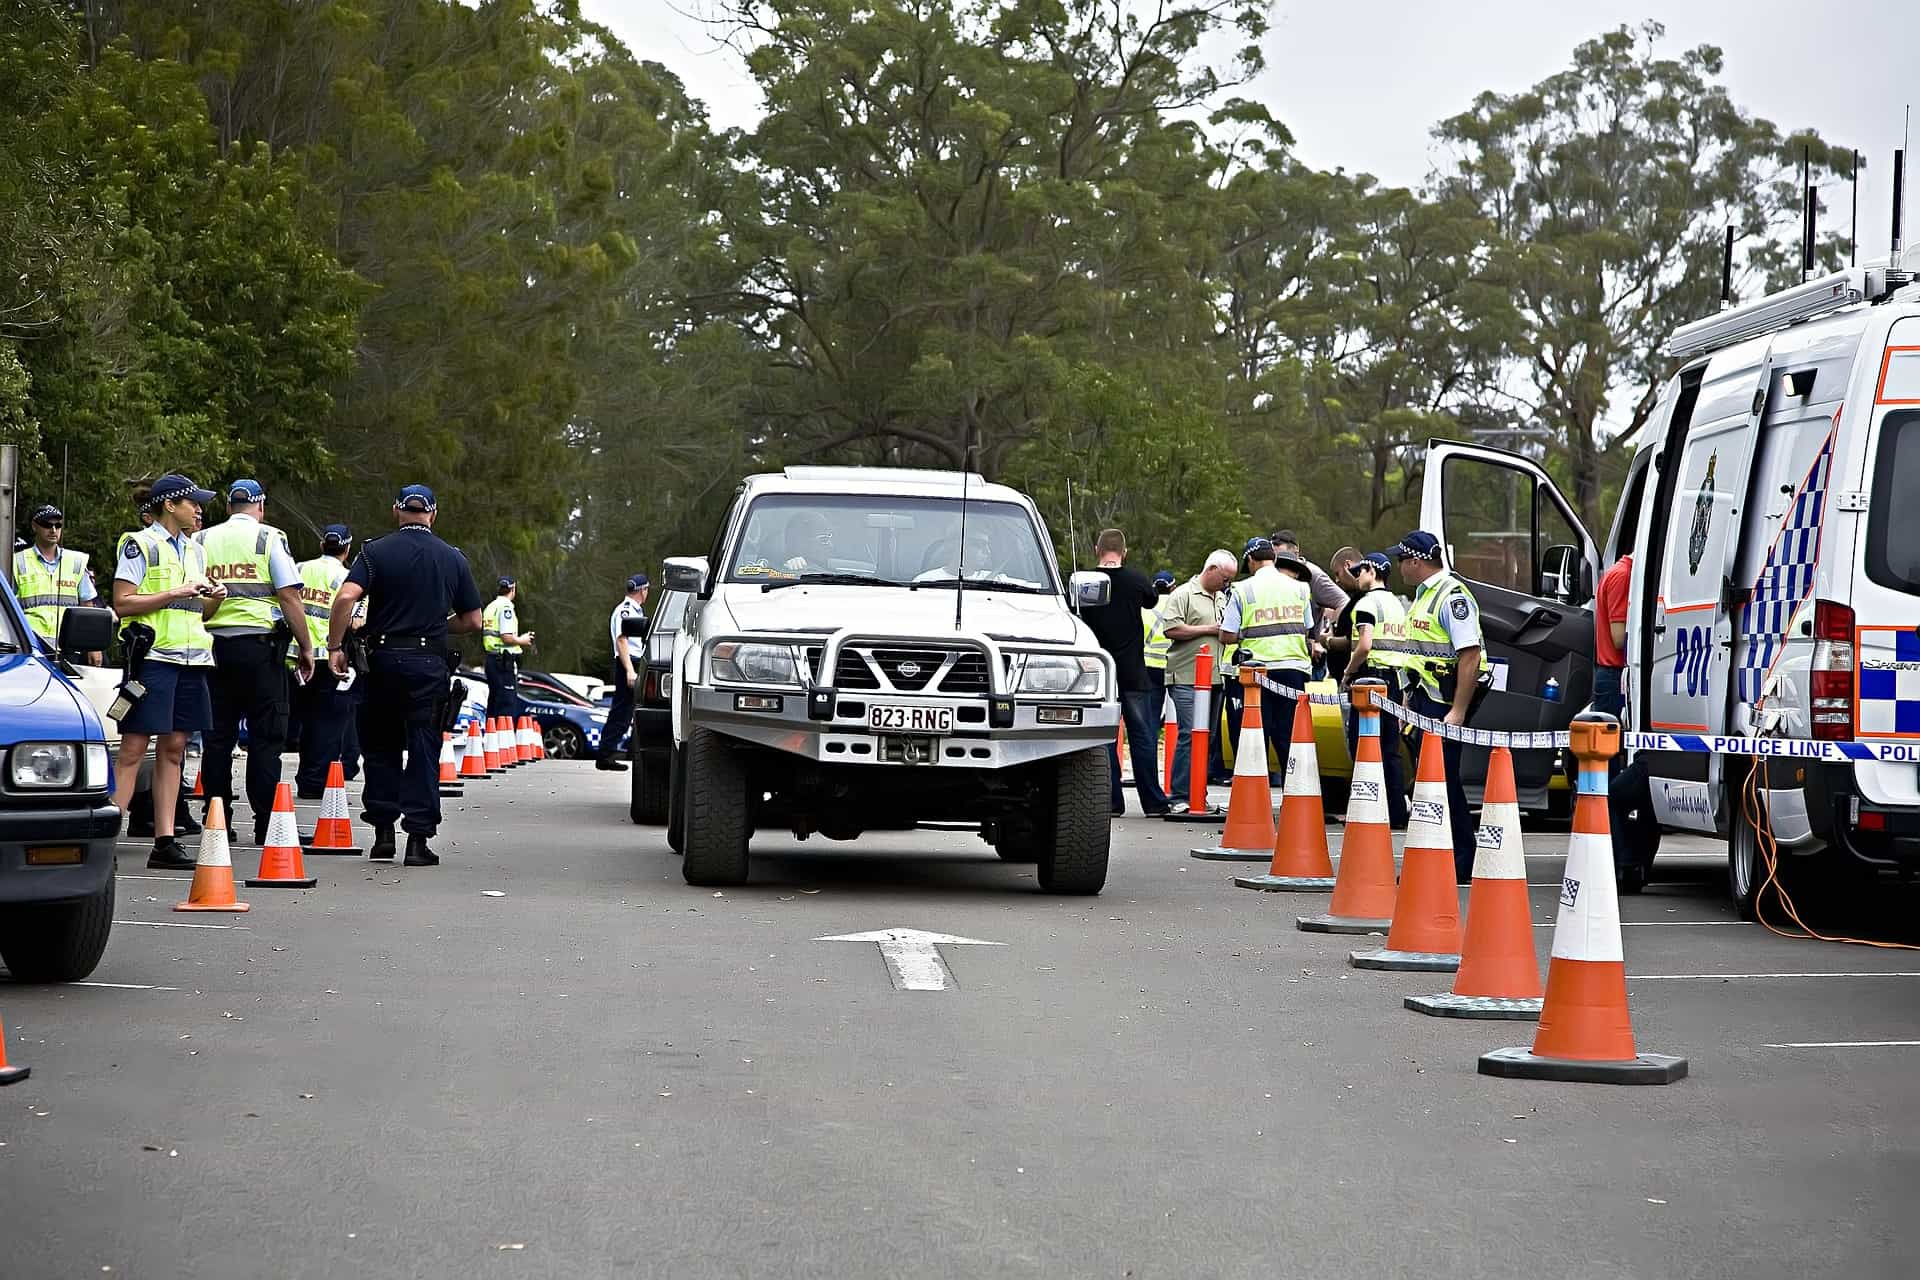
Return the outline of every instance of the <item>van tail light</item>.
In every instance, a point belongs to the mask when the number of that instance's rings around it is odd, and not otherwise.
[[[1851,607],[1824,600],[1816,601],[1814,615],[1814,647],[1811,665],[1811,737],[1822,740],[1848,740],[1853,736],[1855,676],[1855,615]]]
[[[659,675],[656,671],[648,670],[645,675],[642,696],[642,702],[653,703],[660,701]]]

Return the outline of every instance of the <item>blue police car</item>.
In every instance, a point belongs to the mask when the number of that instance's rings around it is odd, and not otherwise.
[[[111,928],[115,889],[115,844],[122,816],[112,800],[112,763],[100,718],[58,659],[29,628],[11,586],[0,577],[0,961],[16,981],[77,981],[93,971],[103,951]],[[61,615],[59,651],[106,650],[112,641],[113,614],[107,609],[75,607]]]

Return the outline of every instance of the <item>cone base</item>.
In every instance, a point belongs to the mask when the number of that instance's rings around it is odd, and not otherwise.
[[[1404,1004],[1407,1009],[1433,1016],[1469,1019],[1517,1020],[1537,1020],[1543,1004],[1543,998],[1510,998],[1454,995],[1450,992],[1431,995],[1405,997]]]
[[[1688,1060],[1682,1057],[1645,1053],[1624,1061],[1602,1062],[1537,1057],[1528,1047],[1518,1046],[1491,1051],[1478,1059],[1478,1074],[1507,1078],[1624,1085],[1666,1085],[1684,1078],[1688,1072]]]
[[[464,787],[452,787],[442,783],[439,788],[438,793],[441,798],[461,798],[464,794]]]
[[[1191,812],[1176,814],[1170,813],[1163,816],[1161,820],[1170,823],[1205,824],[1224,824],[1227,815],[1224,809],[1210,809],[1200,813]],[[1263,859],[1270,860],[1271,853],[1263,854]]]
[[[32,1069],[27,1066],[13,1066],[11,1067],[0,1067],[0,1087],[18,1083],[29,1078]]]
[[[198,904],[190,902],[183,902],[175,905],[173,909],[177,912],[214,912],[243,913],[250,910],[250,905],[244,902],[238,902],[226,905],[218,905]]]
[[[359,857],[365,853],[365,849],[357,846],[321,846],[302,842],[301,847],[303,856],[348,856]]]
[[[1270,863],[1272,858],[1271,851],[1254,848],[1231,848],[1221,845],[1190,848],[1191,858],[1210,861],[1232,861]]]
[[[1234,883],[1239,887],[1274,892],[1332,892],[1336,882],[1334,877],[1277,876],[1269,874],[1249,877],[1234,877]]]
[[[248,878],[243,882],[246,887],[295,888],[311,888],[317,886],[317,878],[278,879]]]
[[[1308,932],[1357,935],[1366,934],[1386,934],[1391,926],[1391,919],[1373,919],[1322,914],[1315,916],[1296,917],[1297,930]]]
[[[1404,951],[1382,948],[1349,953],[1350,964],[1355,968],[1392,971],[1444,972],[1457,972],[1461,958],[1458,954]]]

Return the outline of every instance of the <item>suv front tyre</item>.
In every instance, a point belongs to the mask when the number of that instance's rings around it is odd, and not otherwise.
[[[726,737],[714,731],[696,728],[691,731],[682,750],[681,809],[684,813],[682,830],[683,876],[688,884],[699,886],[730,886],[744,883],[748,873],[748,845],[753,821],[747,764]]]
[[[1103,889],[1109,863],[1111,824],[1111,779],[1107,748],[1103,746],[1057,758],[1049,795],[1051,824],[1041,821],[1040,832],[1045,843],[1038,853],[1037,880],[1041,889],[1055,894],[1094,895]]]
[[[102,887],[92,897],[69,903],[12,907],[0,913],[0,957],[16,982],[70,982],[85,979],[96,967],[108,941],[115,898],[115,878],[111,873]]]

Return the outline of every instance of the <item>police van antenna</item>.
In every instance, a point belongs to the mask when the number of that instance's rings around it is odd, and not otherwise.
[[[1073,574],[1077,575],[1079,571],[1077,557],[1078,545],[1074,514],[1073,486],[1070,477],[1066,485],[1069,523],[1070,560]],[[1073,609],[1079,612],[1079,602],[1077,596],[1070,592],[1070,602]]]

